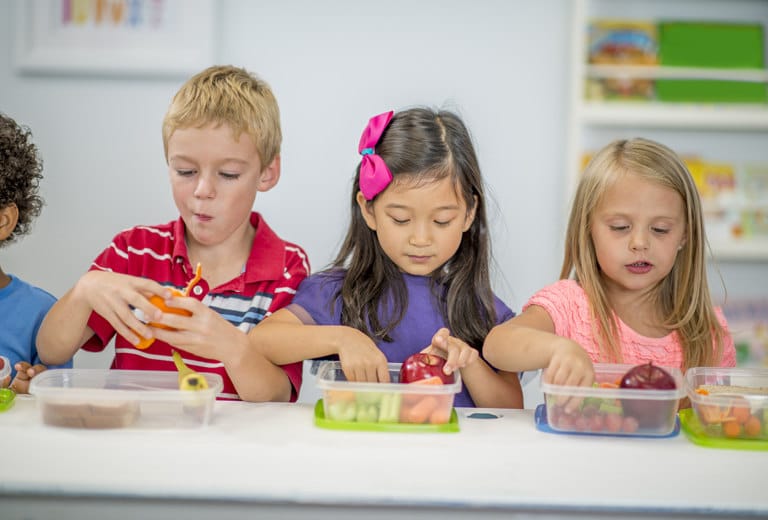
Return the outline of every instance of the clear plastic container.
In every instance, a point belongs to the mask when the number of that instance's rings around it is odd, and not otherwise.
[[[0,356],[0,383],[2,383],[3,379],[10,375],[11,371],[11,367],[10,360],[4,356]],[[10,380],[9,383],[10,385]]]
[[[681,371],[675,368],[663,367],[674,378],[676,386],[674,390],[636,389],[619,389],[619,383],[623,375],[635,365],[627,364],[606,364],[596,363],[594,366],[596,383],[592,387],[555,385],[543,382],[541,384],[545,400],[547,423],[552,431],[566,433],[589,433],[597,435],[656,436],[668,436],[676,431],[679,400],[685,395],[684,384]],[[566,413],[565,404],[571,402],[578,404],[570,413]]]
[[[196,391],[179,391],[177,372],[147,371],[103,369],[50,369],[31,379],[30,393],[36,396],[42,420],[46,425],[76,428],[189,428],[202,426],[210,422],[216,395],[224,385],[220,375],[201,372],[210,388]]]
[[[718,439],[768,440],[768,368],[740,368],[697,367],[687,370],[685,378],[685,388],[691,403],[695,418],[701,428],[697,430],[703,438]]]
[[[16,395],[14,391],[8,388],[2,387],[5,377],[9,379],[7,383],[9,386],[11,382],[10,377],[11,370],[11,364],[9,359],[4,356],[0,356],[0,413],[9,410],[14,404]]]
[[[418,425],[445,425],[455,419],[453,408],[454,397],[462,388],[460,373],[454,372],[454,383],[442,384],[399,383],[399,375],[401,364],[389,363],[390,383],[348,382],[345,377],[339,361],[324,363],[319,369],[317,379],[317,387],[322,390],[323,418],[323,425],[329,427],[340,426],[346,424],[393,425],[401,424]],[[362,429],[353,427],[349,429]]]

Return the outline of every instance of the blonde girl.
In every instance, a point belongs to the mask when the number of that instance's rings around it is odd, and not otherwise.
[[[494,328],[485,340],[483,352],[487,360],[498,369],[513,371],[533,370],[547,367],[545,382],[569,385],[591,385],[594,379],[593,362],[620,362],[634,364],[647,362],[684,369],[696,366],[735,366],[735,348],[721,310],[712,305],[706,273],[707,246],[700,199],[692,177],[679,157],[668,147],[646,139],[616,140],[598,152],[588,165],[577,188],[568,225],[560,280],[535,294],[517,317]]]

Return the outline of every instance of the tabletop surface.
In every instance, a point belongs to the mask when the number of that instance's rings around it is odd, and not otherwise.
[[[168,499],[317,504],[435,506],[457,508],[483,507],[504,510],[620,511],[716,514],[768,515],[768,492],[764,491],[768,468],[768,452],[713,449],[692,444],[684,435],[660,439],[565,435],[542,432],[535,428],[532,410],[458,409],[459,433],[398,433],[338,431],[315,427],[311,404],[216,402],[210,425],[194,429],[135,429],[97,430],[61,428],[43,425],[33,396],[18,396],[14,407],[0,415],[1,462],[0,467],[0,496],[161,497]],[[469,418],[476,411],[499,418]]]

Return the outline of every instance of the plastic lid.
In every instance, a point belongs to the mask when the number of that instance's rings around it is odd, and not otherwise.
[[[178,373],[171,371],[150,371],[136,370],[71,368],[73,369],[49,369],[35,376],[30,382],[29,393],[41,398],[92,399],[132,398],[144,400],[159,400],[174,399],[183,394],[178,385]],[[218,394],[223,387],[223,380],[219,374],[211,373],[203,373],[210,388],[199,391],[201,395]]]
[[[388,383],[370,382],[352,382],[345,380],[340,361],[328,361],[321,364],[317,374],[316,385],[321,390],[340,389],[359,392],[400,392],[426,394],[454,394],[461,391],[462,385],[461,375],[459,371],[454,372],[454,383],[441,385],[414,385],[398,382],[401,363],[388,363],[388,368],[392,382]]]
[[[541,381],[541,388],[544,394],[564,395],[582,397],[600,397],[608,399],[668,400],[676,400],[685,396],[684,380],[680,369],[664,366],[663,369],[670,373],[675,381],[676,388],[668,390],[616,388],[604,388],[593,386],[576,386],[558,385]],[[596,382],[613,381],[619,379],[630,369],[637,365],[627,364],[593,363]]]

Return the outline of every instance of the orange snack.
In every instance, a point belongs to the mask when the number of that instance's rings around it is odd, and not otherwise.
[[[355,402],[356,398],[356,395],[354,391],[344,390],[326,390],[326,398],[329,403],[342,402]]]
[[[438,404],[437,399],[433,396],[428,395],[420,399],[409,407],[404,407],[401,410],[401,422],[412,423],[416,423],[418,424],[427,422],[430,416],[435,410]]]
[[[726,437],[737,437],[741,435],[741,429],[742,431],[741,425],[734,421],[723,422],[723,432]]]
[[[745,434],[752,437],[756,437],[760,435],[761,431],[761,423],[758,417],[752,416],[751,414],[744,424],[744,430]]]
[[[723,411],[718,405],[699,405],[698,409],[699,415],[703,422],[707,424],[718,424],[723,422],[736,421],[730,414],[730,409]]]
[[[419,385],[440,385],[444,384],[439,376],[433,376],[426,379],[411,382],[408,384]]]
[[[443,407],[444,406],[439,406],[430,414],[429,421],[432,424],[445,424],[449,422],[451,413],[451,408]]]
[[[157,307],[163,312],[186,316],[191,316],[190,312],[186,310],[167,306],[164,299],[156,295],[152,295],[149,299],[150,303]],[[201,278],[201,264],[197,263],[195,275],[188,283],[183,292],[176,289],[171,288],[172,297],[187,297],[192,289]],[[140,340],[135,347],[142,350],[146,349],[154,342],[154,338],[144,338],[140,336]],[[158,328],[169,330],[173,330],[172,328],[162,324],[154,322],[149,322],[148,325]]]
[[[750,417],[751,417],[750,410],[748,406],[740,405],[734,405],[732,409],[732,415],[739,424],[745,424]]]

